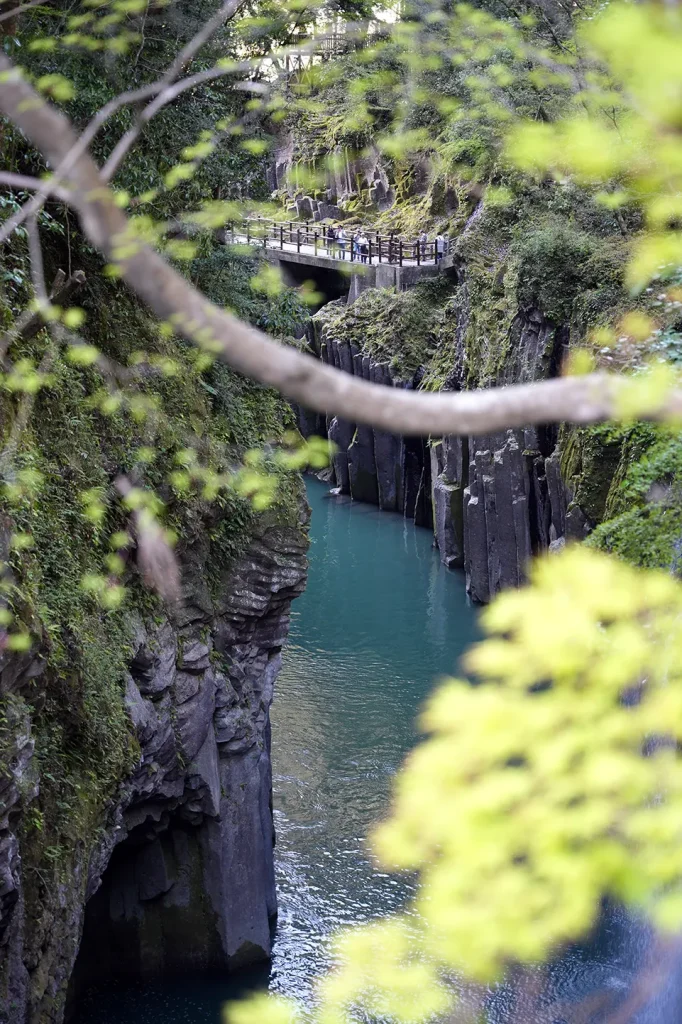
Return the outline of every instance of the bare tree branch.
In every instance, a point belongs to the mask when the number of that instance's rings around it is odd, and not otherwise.
[[[146,124],[164,107],[186,91],[199,85],[241,71],[254,70],[262,60],[249,59],[226,67],[214,67],[197,73],[174,84],[170,83],[144,109],[139,115],[135,123],[118,142],[107,159],[101,170],[102,177],[107,183],[113,177],[127,154],[141,133]],[[271,87],[266,83],[247,81],[235,84],[235,89],[260,93],[267,93]],[[303,46],[291,47],[281,53],[294,52],[298,54],[309,52],[318,47],[320,40],[316,39]]]
[[[181,51],[157,84],[159,95],[138,116],[134,124],[118,142],[102,169],[102,176],[107,183],[113,176],[131,147],[139,136],[144,127],[162,107],[193,86],[230,73],[227,69],[213,68],[190,77],[171,89],[171,85],[197,52],[219,28],[234,16],[247,0],[227,0],[214,15]]]
[[[16,415],[12,424],[8,440],[0,455],[0,474],[7,477],[11,472],[21,439],[30,419],[36,400],[36,392],[30,391],[21,396]],[[43,261],[38,226],[34,215],[28,222],[28,234],[32,281],[35,294],[41,306],[46,306],[48,302],[47,287],[45,283]],[[45,376],[53,366],[57,352],[56,340],[52,331],[48,346],[38,367],[38,375]]]
[[[161,526],[147,510],[143,508],[133,510],[132,517],[137,544],[137,563],[145,582],[156,591],[162,598],[170,603],[176,603],[181,598],[180,573],[178,563]],[[133,485],[127,476],[119,476],[114,483],[115,488],[123,498],[131,492]]]
[[[48,195],[67,177],[72,166],[85,153],[102,126],[116,112],[124,106],[151,98],[161,92],[172,82],[215,31],[244,4],[247,0],[227,0],[216,13],[185,46],[161,78],[154,83],[120,94],[102,107],[70,148],[56,167],[51,179],[46,181],[27,204],[6,221],[0,230],[0,244],[6,240],[15,230],[31,216],[39,211]]]
[[[226,0],[214,15],[184,47],[170,66],[161,80],[162,87],[171,82],[180,74],[195,55],[218,29],[235,15],[247,0]]]
[[[567,421],[581,423],[605,420],[615,413],[619,395],[628,384],[622,377],[596,374],[470,392],[427,394],[372,384],[335,369],[289,347],[282,346],[212,304],[158,255],[142,243],[131,245],[135,238],[123,212],[115,203],[90,156],[86,152],[73,162],[71,205],[78,211],[87,238],[114,262],[131,288],[163,319],[171,323],[178,333],[210,350],[244,374],[276,388],[291,399],[319,412],[337,413],[354,422],[368,424],[393,433],[432,435],[485,433],[530,424]],[[0,72],[8,72],[0,88],[0,109],[16,123],[51,163],[57,166],[72,152],[78,141],[67,118],[46,103],[16,71],[5,55],[0,54]],[[660,406],[658,416],[682,415],[682,391],[673,391]],[[125,256],[116,252],[125,244]]]
[[[28,219],[28,236],[31,274],[35,295],[42,309],[48,305],[47,287],[45,281],[43,259],[36,216],[34,215]]]
[[[46,191],[65,202],[69,201],[68,189],[61,188],[51,179],[41,179],[25,175],[8,172],[0,171],[0,183],[14,189],[19,189],[27,191]]]
[[[40,4],[45,4],[49,2],[49,0],[31,0],[31,2],[17,7],[5,13],[0,15],[0,23],[18,16],[36,6]]]
[[[122,137],[111,152],[101,170],[101,177],[108,183],[114,175],[146,125],[161,109],[184,92],[200,84],[234,73],[234,69],[214,67],[198,73],[172,85],[168,85],[152,102],[148,104],[140,114],[135,123]]]

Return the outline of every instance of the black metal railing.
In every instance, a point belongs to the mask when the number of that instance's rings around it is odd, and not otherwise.
[[[266,220],[260,217],[228,225],[225,236],[228,242],[244,242],[249,245],[305,253],[311,248],[314,256],[323,255],[329,258],[363,264],[387,263],[393,265],[434,265],[450,253],[454,241],[446,238],[409,239],[395,233],[383,234],[374,230],[353,231],[345,229],[342,224],[334,225],[334,236],[329,235],[329,226],[315,222]],[[338,230],[343,230],[346,237],[338,238]]]

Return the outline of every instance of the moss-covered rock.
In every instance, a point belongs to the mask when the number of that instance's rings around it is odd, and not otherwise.
[[[682,566],[682,436],[646,424],[631,429],[623,439],[620,463],[609,492],[603,519],[588,540],[588,544],[616,554],[635,565],[660,568],[679,573]]]
[[[397,292],[384,289],[367,289],[350,305],[340,302],[332,302],[323,307],[315,317],[329,336],[341,343],[347,343],[363,353],[372,357],[375,362],[389,364],[394,378],[398,380],[409,380],[420,367],[428,365],[432,357],[437,354],[448,299],[452,293],[452,284],[446,280],[437,279],[422,282],[407,291]]]

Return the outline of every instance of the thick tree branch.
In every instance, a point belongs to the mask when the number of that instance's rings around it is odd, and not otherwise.
[[[21,5],[7,12],[0,15],[0,23],[16,17],[38,5],[47,3],[50,0],[30,0],[30,2],[24,5]]]
[[[626,383],[621,377],[597,374],[462,393],[425,394],[368,383],[277,343],[212,304],[154,252],[136,241],[124,214],[116,204],[88,153],[84,153],[74,162],[70,173],[71,205],[78,211],[85,234],[118,268],[130,287],[164,320],[169,321],[179,333],[214,352],[239,371],[277,389],[291,399],[320,412],[337,413],[350,420],[395,433],[428,435],[486,433],[527,424],[565,421],[581,423],[603,420],[614,414],[619,393]],[[0,53],[0,72],[7,73],[0,87],[0,109],[19,126],[52,165],[58,166],[78,141],[68,120],[41,98]],[[663,404],[658,414],[682,416],[682,393],[675,391]]]
[[[65,189],[61,189],[49,179],[44,180],[29,176],[4,171],[0,173],[0,183],[8,186],[13,189],[29,191],[45,191],[49,194],[54,194],[58,198],[68,201],[68,195]]]

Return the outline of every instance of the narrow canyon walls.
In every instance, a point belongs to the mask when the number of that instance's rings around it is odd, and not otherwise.
[[[210,590],[207,581],[213,553],[205,531],[183,554],[184,595],[180,606],[168,614],[136,615],[130,621],[132,653],[125,685],[125,703],[131,724],[134,766],[112,797],[96,828],[69,850],[64,849],[52,878],[40,877],[32,868],[31,844],[40,841],[27,826],[41,781],[27,695],[36,700],[35,680],[48,687],[40,654],[5,658],[0,678],[4,693],[12,693],[13,722],[7,723],[13,744],[9,777],[0,776],[0,1020],[5,1024],[62,1020],[71,973],[71,1002],[90,983],[120,974],[131,978],[191,970],[230,969],[269,956],[271,926],[276,910],[273,864],[269,711],[288,627],[290,603],[305,586],[307,541],[304,523],[259,527],[243,555],[234,561]]]

